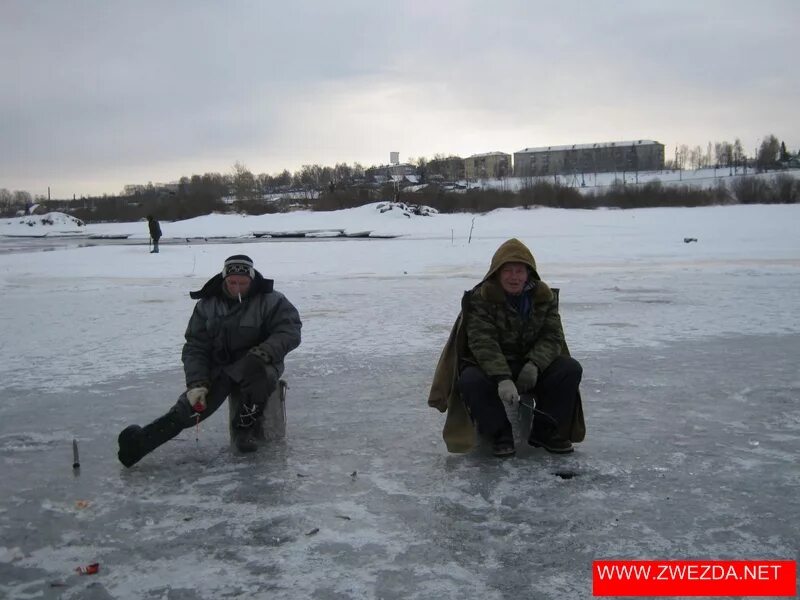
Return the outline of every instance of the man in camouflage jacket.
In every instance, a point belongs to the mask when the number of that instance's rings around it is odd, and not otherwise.
[[[573,450],[572,442],[581,442],[586,434],[579,388],[582,372],[581,365],[569,355],[558,310],[558,295],[540,279],[531,251],[520,240],[510,239],[502,244],[493,256],[488,273],[478,285],[464,294],[461,311],[437,366],[428,401],[429,405],[448,413],[443,434],[450,451],[461,452],[469,450],[474,443],[474,421],[480,433],[491,439],[495,456],[509,456],[515,453],[512,429],[507,414],[518,405],[520,394],[532,394],[536,399],[536,412],[528,443],[555,453],[567,453]]]

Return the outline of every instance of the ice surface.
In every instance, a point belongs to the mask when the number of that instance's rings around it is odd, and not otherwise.
[[[466,244],[471,215],[440,216],[409,221],[408,239],[167,246],[155,256],[134,245],[109,245],[0,255],[2,400],[0,406],[0,598],[202,598],[591,598],[591,560],[604,558],[797,558],[800,516],[798,453],[800,449],[800,310],[800,247],[794,233],[800,212],[794,205],[639,211],[501,211],[476,218],[476,238]],[[587,439],[572,456],[557,457],[523,446],[515,459],[498,461],[483,447],[466,456],[448,455],[441,440],[442,415],[424,405],[432,371],[457,310],[460,294],[483,276],[495,247],[512,235],[531,245],[543,278],[561,289],[561,309],[571,349],[583,365]],[[304,320],[303,345],[288,358],[288,437],[254,456],[236,457],[229,449],[223,411],[203,425],[198,438],[190,429],[128,470],[116,461],[116,435],[126,424],[146,422],[164,412],[183,388],[178,352],[192,303],[187,294],[219,268],[227,254],[246,252],[298,307]],[[74,567],[99,561],[100,574],[80,577]],[[72,470],[72,439],[80,445],[81,469]],[[450,229],[463,233],[451,243]],[[685,234],[700,239],[684,245]]]

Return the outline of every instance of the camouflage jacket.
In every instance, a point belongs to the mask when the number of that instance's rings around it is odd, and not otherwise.
[[[525,318],[509,304],[501,287],[494,279],[488,279],[466,293],[462,301],[462,312],[466,329],[467,347],[462,361],[476,365],[496,381],[514,378],[509,363],[520,365],[527,361],[533,362],[542,373],[555,358],[562,354],[565,341],[556,296],[544,282],[535,279],[531,288],[524,293],[530,296],[530,313]]]

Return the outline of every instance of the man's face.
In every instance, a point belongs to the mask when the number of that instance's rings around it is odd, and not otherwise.
[[[233,274],[226,277],[224,280],[228,293],[233,297],[237,297],[237,295],[245,296],[249,290],[251,283],[250,276]]]
[[[516,262],[504,263],[499,272],[499,279],[501,286],[506,293],[514,295],[521,294],[528,279],[528,271],[527,267],[524,263]]]

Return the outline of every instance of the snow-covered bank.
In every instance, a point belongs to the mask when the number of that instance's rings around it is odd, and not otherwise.
[[[0,236],[29,237],[43,237],[53,235],[78,235],[87,234],[85,225],[82,221],[64,213],[55,212],[31,215],[4,219],[0,219]]]

